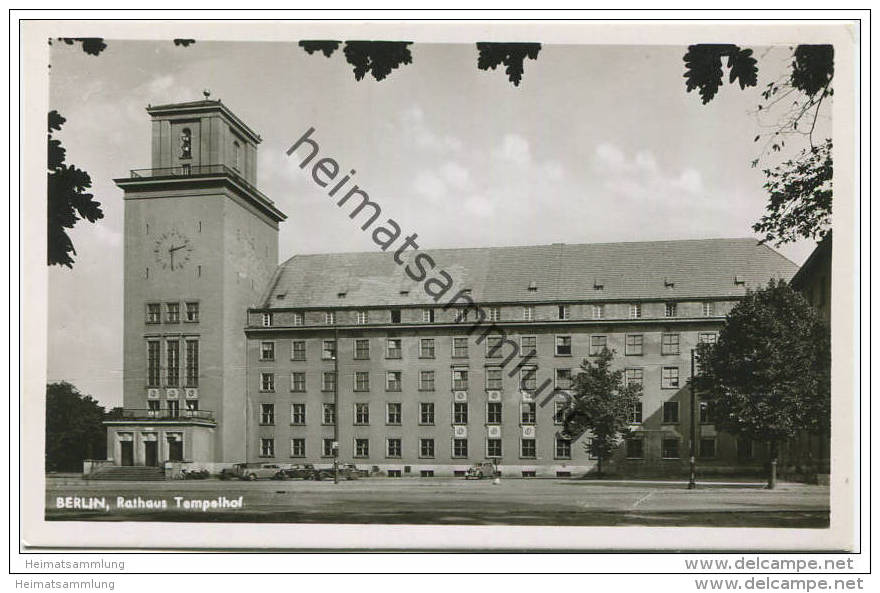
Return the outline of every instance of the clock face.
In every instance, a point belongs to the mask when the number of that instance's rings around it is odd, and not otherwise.
[[[164,268],[172,271],[182,269],[189,261],[193,250],[193,246],[191,242],[186,236],[175,230],[171,230],[161,235],[156,241],[154,247],[154,254],[157,262]]]

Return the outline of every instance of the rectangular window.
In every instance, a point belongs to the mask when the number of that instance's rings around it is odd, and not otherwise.
[[[709,402],[700,402],[699,407],[699,419],[701,424],[713,424],[714,421],[711,412],[711,407]]]
[[[294,312],[293,315],[293,325],[296,326],[303,326],[304,324],[304,313],[302,312]]]
[[[558,305],[558,319],[563,320],[569,319],[570,315],[570,305]]]
[[[642,334],[626,334],[625,355],[632,356],[639,356],[643,355],[643,345],[644,343]]]
[[[635,403],[630,413],[629,422],[632,424],[641,424],[643,420],[643,405],[641,401]]]
[[[369,323],[369,318],[368,311],[365,310],[361,311],[356,311],[356,324],[365,324]]]
[[[530,321],[534,320],[534,306],[523,306],[523,320]]]
[[[335,404],[331,403],[322,403],[322,425],[333,425],[336,423],[336,419]]]
[[[679,387],[679,371],[678,367],[662,367],[661,384],[661,388],[666,389],[675,389]]]
[[[486,367],[486,390],[502,390],[502,369],[499,367]]]
[[[260,374],[261,376],[260,390],[264,392],[275,392],[275,377],[274,373],[264,372]]]
[[[274,404],[261,403],[260,424],[265,425],[274,425]]]
[[[680,352],[680,334],[666,333],[661,336],[661,354],[666,355],[678,355]]]
[[[145,322],[148,324],[157,324],[161,322],[161,305],[158,303],[148,303],[146,306],[146,318]]]
[[[148,400],[147,402],[149,411],[151,416],[156,415],[151,412],[159,412],[160,408],[160,401],[156,400]]]
[[[337,351],[335,340],[324,340],[322,343],[322,359],[327,360],[335,360]]]
[[[535,439],[530,439],[522,438],[521,443],[520,457],[528,459],[536,459],[536,443]]]
[[[324,315],[324,321],[325,325],[334,325],[336,321],[336,315],[334,311],[326,311]]]
[[[453,379],[453,390],[461,390],[466,391],[468,388],[468,369],[453,369],[452,373]]]
[[[699,442],[699,456],[702,458],[714,458],[716,455],[716,442],[715,438],[701,438]]]
[[[521,424],[528,425],[534,425],[536,422],[536,402],[521,402]]]
[[[262,324],[265,328],[266,327],[272,326],[272,314],[270,313],[263,313],[262,316]]]
[[[571,459],[571,442],[569,439],[559,438],[555,438],[555,459]]]
[[[500,307],[488,307],[488,317],[490,321],[500,321]]]
[[[455,310],[455,323],[462,323],[467,322],[469,314],[469,310],[466,308],[459,308]]]
[[[598,356],[601,352],[607,348],[607,336],[603,335],[592,335],[590,338],[590,348],[589,352],[590,356]]]
[[[537,380],[537,367],[531,366],[523,367],[520,372],[520,390],[530,392],[536,390]]]
[[[642,317],[642,308],[640,303],[634,303],[630,305],[630,318],[636,319]]]
[[[667,302],[665,305],[665,317],[671,318],[677,316],[677,307],[676,303],[672,302]]]
[[[592,318],[596,320],[604,319],[604,304],[593,304],[592,307]]]
[[[672,424],[679,422],[679,402],[675,401],[667,401],[663,403],[663,423]]]
[[[500,358],[501,356],[502,336],[489,336],[486,340],[486,358]]]
[[[386,406],[386,423],[389,425],[400,425],[402,422],[402,403],[390,402]]]
[[[703,316],[708,317],[714,316],[714,302],[704,302],[702,305]]]
[[[433,338],[421,338],[420,341],[420,358],[426,358],[433,359],[435,356],[435,342]]]
[[[435,408],[433,402],[420,402],[420,424],[425,425],[433,425],[435,416],[434,417]]]
[[[167,405],[169,416],[172,418],[179,418],[179,401],[175,400],[167,400]]]
[[[179,303],[166,303],[166,323],[179,323],[180,319],[180,308]]]
[[[453,347],[452,356],[455,358],[466,358],[468,355],[468,338],[453,338]]]
[[[179,385],[180,365],[180,349],[178,340],[168,340],[166,343],[166,384],[170,387],[176,387]]]
[[[336,389],[336,373],[332,371],[326,371],[322,373],[322,391],[329,392],[334,392]]]
[[[677,459],[680,457],[679,452],[679,439],[675,438],[664,438],[662,441],[662,459]]]
[[[275,342],[262,342],[260,352],[260,360],[267,361],[275,361]]]
[[[199,407],[198,400],[187,400],[186,403],[186,410],[189,411],[198,411]]]
[[[262,457],[274,457],[275,454],[274,449],[274,439],[270,438],[261,438],[261,447],[260,452]]]
[[[555,378],[555,385],[557,389],[561,389],[566,390],[571,389],[572,385],[572,374],[570,368],[565,368],[563,369],[556,369]]]
[[[354,391],[370,391],[369,372],[363,371],[357,371],[354,375],[355,382],[354,383]]]
[[[325,438],[322,442],[322,457],[330,457],[334,456],[334,449],[333,445],[334,441],[330,438]]]
[[[641,438],[630,438],[626,440],[626,457],[630,459],[640,459],[644,457],[644,440]]]
[[[386,452],[386,456],[390,458],[398,458],[402,456],[402,443],[400,438],[388,438],[386,441],[387,447]]]
[[[369,425],[369,403],[355,403],[355,419],[354,423],[357,425]]]
[[[435,454],[435,448],[434,439],[430,438],[421,438],[420,441],[420,445],[419,456],[422,458],[434,458]]]
[[[500,424],[502,421],[502,406],[501,402],[487,402],[487,415],[486,420],[487,424]]]
[[[366,360],[370,358],[370,341],[367,339],[356,339],[355,342],[355,351],[354,358],[360,360]]]
[[[423,309],[422,313],[423,323],[433,323],[435,320],[435,313],[434,309]]]
[[[401,339],[387,339],[386,346],[386,359],[397,359],[401,358]]]
[[[402,385],[402,371],[386,371],[386,391],[395,392],[401,391]]]
[[[643,375],[644,371],[640,368],[630,368],[625,370],[625,377],[627,385],[632,384],[643,385]]]
[[[151,340],[147,342],[147,360],[148,364],[147,383],[149,387],[160,387],[160,342],[157,340]]]
[[[468,443],[467,439],[460,439],[456,438],[458,439],[453,439],[453,458],[468,458]]]
[[[536,342],[536,336],[521,336],[521,354],[525,356],[532,352],[537,353]]]
[[[290,442],[290,452],[291,457],[306,457],[305,439],[301,438],[293,438]]]
[[[198,387],[199,377],[199,340],[186,340],[185,345],[185,351],[186,359],[185,364],[186,368],[185,387]]]
[[[306,392],[306,383],[305,372],[291,372],[291,392]]]
[[[291,412],[290,423],[293,425],[306,425],[306,404],[302,403],[295,403],[291,405]]]
[[[355,439],[355,452],[354,457],[363,458],[369,457],[369,439],[362,439],[358,438],[360,439]]]
[[[565,419],[567,408],[567,403],[563,401],[554,401],[554,409],[553,418],[554,424],[559,425],[563,424]]]
[[[435,380],[434,371],[420,371],[419,378],[419,390],[424,391],[435,391]]]
[[[502,457],[502,440],[500,439],[491,438],[487,440],[487,457]]]
[[[401,310],[399,309],[392,309],[390,312],[391,319],[391,323],[396,324],[402,323],[401,322]]]
[[[754,455],[753,441],[749,439],[745,438],[737,438],[737,455],[739,459],[752,459]]]
[[[468,424],[468,404],[465,402],[455,402],[453,405],[453,424]]]
[[[298,361],[306,361],[306,345],[305,341],[300,340],[292,341],[291,352],[291,360]]]
[[[192,323],[199,322],[199,302],[186,302],[185,307],[186,321]]]
[[[717,332],[700,332],[699,335],[699,342],[702,343],[715,344],[717,341]]]
[[[556,356],[570,356],[572,352],[571,347],[571,336],[556,336],[556,340],[555,342],[556,348],[555,350]]]

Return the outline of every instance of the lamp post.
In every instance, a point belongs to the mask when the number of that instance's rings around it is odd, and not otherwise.
[[[695,349],[691,349],[691,362],[690,389],[690,460],[690,471],[688,489],[696,489],[696,401],[694,381],[695,361]]]

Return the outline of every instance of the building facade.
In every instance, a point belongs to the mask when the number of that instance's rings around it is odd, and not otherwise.
[[[615,352],[614,366],[643,388],[641,404],[632,411],[632,437],[622,444],[605,468],[628,475],[677,475],[687,471],[689,452],[691,351],[701,341],[714,341],[726,314],[747,291],[774,278],[790,279],[798,267],[754,238],[433,250],[432,261],[441,262],[450,281],[441,297],[408,271],[418,256],[388,253],[297,255],[278,266],[277,231],[285,216],[255,186],[257,135],[218,101],[206,101],[147,108],[153,120],[153,167],[115,181],[125,192],[125,419],[108,422],[109,451],[116,465],[160,465],[166,461],[192,461],[216,467],[241,461],[328,465],[335,458],[392,476],[455,476],[477,461],[493,460],[505,476],[580,476],[597,465],[585,450],[587,435],[571,440],[562,430],[559,413],[581,361],[607,348]],[[697,451],[702,472],[761,469],[762,446],[716,432],[709,407],[697,406]]]

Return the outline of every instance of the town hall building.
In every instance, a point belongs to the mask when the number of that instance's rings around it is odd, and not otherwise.
[[[491,460],[506,477],[580,476],[596,468],[585,446],[587,437],[565,434],[560,415],[580,362],[608,348],[628,381],[641,383],[643,396],[630,415],[632,433],[605,468],[626,475],[681,475],[688,472],[691,356],[698,343],[715,340],[726,314],[747,292],[774,278],[789,280],[799,269],[790,260],[752,238],[526,246],[431,250],[430,255],[455,277],[455,299],[436,301],[386,252],[295,255],[278,264],[278,229],[287,216],[257,188],[257,147],[262,138],[218,100],[147,107],[152,123],[152,164],[115,181],[125,194],[123,418],[108,421],[108,458],[113,465],[161,467],[167,462],[188,462],[217,471],[237,462],[329,465],[335,459],[387,476],[437,476],[462,474],[472,463]],[[699,404],[695,445],[701,472],[759,471],[765,459],[762,445],[715,431],[711,408]]]

